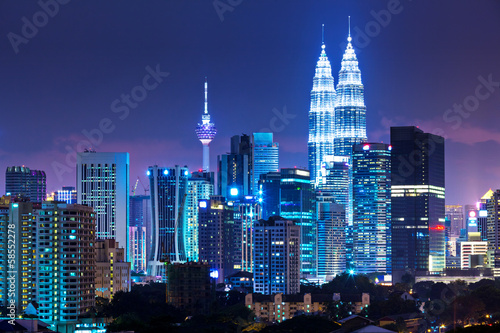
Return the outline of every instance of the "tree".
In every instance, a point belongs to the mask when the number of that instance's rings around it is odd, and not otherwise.
[[[352,307],[349,303],[340,301],[331,301],[327,303],[326,308],[326,312],[328,316],[331,320],[337,321],[344,318],[348,317],[352,312]]]

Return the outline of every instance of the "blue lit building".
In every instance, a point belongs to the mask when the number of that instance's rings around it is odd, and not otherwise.
[[[350,32],[346,49],[342,59],[338,82],[336,90],[336,94],[334,118],[334,156],[351,156],[353,145],[367,141],[366,130],[366,108],[364,102],[364,87],[362,83],[361,76],[356,55],[351,43]]]
[[[217,132],[216,128],[214,124],[210,122],[210,115],[208,112],[208,84],[206,79],[205,82],[205,95],[204,112],[202,116],[202,123],[199,123],[196,128],[196,133],[198,138],[201,142],[203,146],[203,164],[202,171],[209,172],[210,165],[209,156],[209,144],[214,138]]]
[[[311,173],[311,180],[315,185],[321,176],[320,170],[325,155],[333,155],[333,148],[334,134],[333,130],[334,118],[334,110],[336,95],[334,84],[334,80],[331,70],[331,66],[325,51],[325,44],[323,43],[321,47],[321,52],[316,66],[315,75],[313,79],[313,87],[311,91],[311,98],[309,114],[308,113],[309,123],[308,152],[308,167]]]
[[[232,200],[241,198],[247,195],[251,195],[251,186],[252,182],[251,173],[251,155],[252,157],[250,137],[245,134],[241,136],[236,135],[231,137],[231,142],[230,153],[221,155],[218,156],[218,172],[217,174],[218,194]]]
[[[275,203],[279,201],[279,209],[277,213],[271,215],[279,215],[285,219],[294,221],[301,229],[301,273],[303,277],[314,277],[316,274],[316,234],[315,211],[315,197],[313,187],[310,181],[310,174],[308,170],[293,168],[282,168],[280,172],[279,187],[277,185],[277,174],[270,173],[261,177],[262,192],[261,197],[265,214],[262,216],[268,216],[272,210],[273,213],[275,208]],[[270,205],[266,204],[267,201],[274,203]],[[272,177],[274,181],[269,181]]]
[[[391,205],[392,267],[393,281],[398,282],[405,272],[417,273],[430,272],[441,272],[445,267],[445,184],[444,151],[444,138],[439,136],[424,132],[413,126],[391,127]]]
[[[391,146],[383,143],[365,143],[354,146],[352,155],[353,169],[353,267],[356,273],[366,274],[378,272],[391,273],[391,238],[390,234],[391,216]]]
[[[19,196],[29,198],[31,202],[35,202],[40,203],[46,199],[46,175],[44,171],[38,170],[34,170],[24,166],[14,166],[12,167],[7,167],[6,171],[5,186],[5,192],[14,197]]]
[[[60,190],[55,191],[54,196],[54,201],[62,201],[71,204],[77,203],[77,192],[75,188],[76,187],[67,186],[65,186]]]
[[[135,272],[146,272],[147,268],[147,260],[151,247],[151,201],[149,195],[132,195],[129,199],[130,206],[129,223],[129,250],[131,266],[131,270]]]
[[[316,204],[317,220],[317,277],[324,282],[330,281],[336,276],[346,271],[346,217],[344,205],[336,204],[332,197],[322,197],[317,198]]]
[[[177,165],[172,168],[160,167],[156,166],[149,167],[147,173],[150,181],[151,199],[152,240],[151,249],[147,271],[149,276],[160,276],[164,282],[166,278],[165,262],[173,263],[185,262],[186,260],[184,229],[185,221],[185,212],[189,173],[187,167],[181,167]]]
[[[261,204],[262,212],[262,218],[267,219],[272,216],[279,215],[280,213],[280,196],[281,172],[271,172],[264,174],[260,176],[258,197]]]
[[[252,149],[251,164],[251,169],[252,187],[251,192],[253,195],[257,195],[259,190],[258,187],[258,183],[261,175],[266,173],[279,171],[279,144],[273,141],[273,133],[261,133],[253,133],[252,138],[251,151]]]

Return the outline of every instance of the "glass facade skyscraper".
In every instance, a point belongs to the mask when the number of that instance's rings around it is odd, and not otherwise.
[[[46,199],[46,175],[44,171],[38,170],[31,170],[30,168],[23,166],[14,166],[12,167],[7,167],[6,172],[6,188],[5,186],[6,193],[10,193],[11,197],[20,196],[28,198],[32,202],[40,203]]]
[[[152,221],[152,247],[149,258],[147,271],[149,276],[159,276],[166,282],[166,268],[165,263],[186,262],[184,229],[185,219],[185,204],[186,200],[189,174],[187,167],[182,167],[176,166],[173,168],[160,167],[156,166],[149,167],[147,172],[150,182],[151,195]]]
[[[129,235],[129,250],[131,266],[132,271],[139,272],[146,272],[147,268],[147,259],[150,251],[151,237],[151,201],[149,195],[132,195],[129,199],[130,204]]]
[[[353,268],[356,273],[366,274],[378,272],[391,273],[391,236],[390,232],[391,218],[391,146],[383,143],[365,143],[354,146],[352,155],[353,169],[353,249]]]
[[[351,38],[349,34],[347,47],[342,59],[336,93],[334,119],[334,156],[351,156],[353,145],[367,141],[366,130],[366,108],[364,102],[364,87],[362,83],[361,76],[356,55],[351,43]]]
[[[218,188],[218,194],[224,196],[232,200],[251,194],[251,155],[251,144],[250,137],[244,134],[241,136],[236,135],[231,137],[231,144],[230,153],[221,155],[218,156],[218,169],[217,178]]]
[[[320,56],[316,66],[315,75],[313,79],[313,87],[311,91],[311,98],[309,114],[308,113],[309,123],[308,152],[308,166],[311,173],[311,180],[315,185],[321,176],[321,167],[324,156],[333,154],[333,148],[334,134],[333,130],[334,118],[334,106],[336,95],[334,84],[334,79],[332,75],[331,66],[325,51],[325,45],[323,42],[321,50]]]
[[[254,196],[258,194],[258,184],[260,177],[260,175],[279,170],[279,144],[273,141],[273,133],[264,133],[253,133],[252,138],[252,154],[251,161],[252,165],[251,169],[252,187],[251,192]]]
[[[398,281],[405,272],[439,272],[445,268],[445,188],[444,165],[444,138],[439,136],[424,132],[413,126],[405,127],[391,127],[391,172],[392,262],[393,280]]]

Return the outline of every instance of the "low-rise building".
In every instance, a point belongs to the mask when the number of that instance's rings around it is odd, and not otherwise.
[[[97,240],[95,244],[96,258],[96,296],[102,297],[110,299],[118,291],[130,292],[131,282],[131,263],[125,261],[125,251],[123,248],[119,248],[119,244],[113,239],[106,239],[104,240]]]
[[[370,305],[370,297],[369,293],[355,294],[346,294],[334,293],[333,297],[333,301],[340,301],[350,303],[352,307],[352,312],[353,314],[357,314],[361,312],[362,310]]]

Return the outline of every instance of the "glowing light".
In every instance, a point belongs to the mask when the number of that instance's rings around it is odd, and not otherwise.
[[[147,176],[150,176],[151,172],[149,170],[146,172]]]
[[[347,272],[351,275],[354,275],[354,271],[355,270],[351,269]]]
[[[230,191],[230,195],[233,196],[237,196],[239,192],[237,188],[231,188]]]
[[[261,199],[260,197],[258,200],[259,203],[262,203],[263,201],[262,197]]]
[[[388,147],[389,152],[390,151],[392,150],[392,146],[390,144]]]
[[[199,203],[199,207],[202,208],[206,208],[207,206],[207,202],[205,201],[200,201]]]
[[[470,211],[469,213],[469,217],[473,218],[476,217],[476,212],[474,211]]]
[[[363,146],[363,150],[369,150],[370,149],[370,145],[367,144]]]
[[[189,173],[186,169],[186,171],[184,171],[184,175],[187,176],[189,175]]]
[[[445,230],[445,227],[442,225],[438,225],[434,227],[430,227],[431,231],[432,230],[442,231]]]
[[[210,272],[210,277],[214,279],[217,279],[219,277],[219,273],[218,270],[214,269],[213,268]]]
[[[168,170],[164,170],[163,173],[164,175],[168,175],[169,173],[169,171]]]

